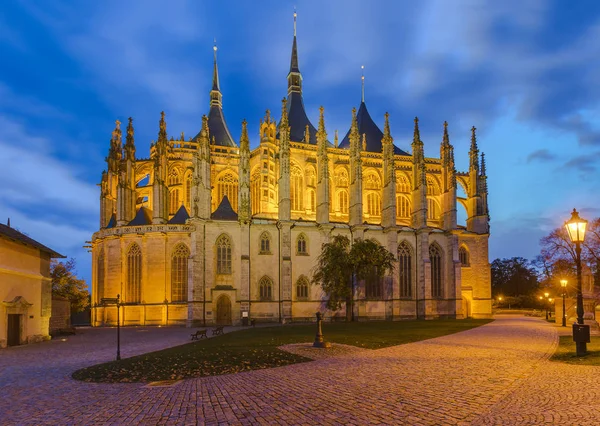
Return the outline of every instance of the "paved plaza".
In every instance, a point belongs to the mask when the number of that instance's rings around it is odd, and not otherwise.
[[[495,321],[485,326],[456,334],[420,342],[377,350],[352,352],[348,355],[272,369],[221,376],[185,380],[171,386],[156,387],[145,384],[91,384],[72,380],[69,374],[81,367],[114,359],[116,330],[112,329],[84,329],[81,334],[50,342],[0,350],[0,424],[11,424],[395,424],[428,425],[473,424],[558,424],[565,425],[600,424],[600,368],[552,363],[547,360],[557,346],[557,332],[562,329],[539,319],[516,316],[499,316]],[[123,330],[122,356],[126,357],[187,342],[191,330],[180,328],[132,328]]]

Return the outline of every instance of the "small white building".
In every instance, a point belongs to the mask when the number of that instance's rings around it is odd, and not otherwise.
[[[51,315],[52,297],[52,287],[50,275],[50,258],[61,258],[65,257],[11,227],[7,225],[0,224],[0,348],[45,340],[49,339],[49,323]]]

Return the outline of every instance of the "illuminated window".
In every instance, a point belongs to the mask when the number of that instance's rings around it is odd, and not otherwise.
[[[310,210],[314,212],[316,209],[316,200],[315,191],[313,190],[309,190],[308,193],[308,195]]]
[[[180,184],[181,182],[180,174],[179,174],[178,170],[174,169],[172,169],[169,175],[168,180],[168,186]]]
[[[463,246],[462,245],[459,249],[459,258],[462,266],[470,266],[470,262],[468,250]]]
[[[397,207],[397,217],[400,218],[410,218],[411,214],[411,205],[409,200],[407,196],[402,194],[398,194],[396,197],[397,204],[396,209]]]
[[[291,171],[290,180],[291,178],[290,189],[291,210],[296,211],[301,211],[303,208],[303,199],[304,195],[303,180],[303,175],[302,170],[298,167],[293,167]]]
[[[232,274],[231,259],[231,243],[229,237],[225,235],[221,235],[217,241],[217,274]]]
[[[397,173],[397,177],[396,188],[397,192],[408,193],[410,192],[410,184],[406,176],[402,173],[398,174]]]
[[[412,251],[410,245],[404,240],[398,247],[398,263],[399,275],[400,297],[408,298],[412,296]]]
[[[97,258],[96,277],[96,303],[100,303],[100,299],[104,297],[105,273],[105,259],[104,250],[105,249],[101,248]]]
[[[212,209],[216,209],[221,202],[224,196],[226,195],[234,211],[238,211],[238,181],[233,173],[227,172],[219,177],[216,183],[217,195],[216,200],[216,204]]]
[[[188,277],[188,261],[190,254],[189,249],[183,244],[179,244],[174,248],[171,258],[171,302],[183,302],[187,301]]]
[[[348,192],[345,190],[341,190],[338,195],[339,209],[342,214],[348,214]]]
[[[252,214],[256,214],[260,212],[260,174],[257,170],[252,176],[251,183],[251,196]]]
[[[380,216],[381,212],[381,199],[379,193],[373,192],[367,193],[367,213],[371,216]]]
[[[440,209],[438,204],[436,200],[428,197],[427,200],[427,207],[428,205],[427,214],[427,219],[432,220],[438,220],[440,216]]]
[[[170,206],[169,210],[169,214],[174,215],[177,211],[180,206],[180,190],[178,189],[174,189],[170,192],[169,197]]]
[[[192,174],[188,172],[185,182],[185,204],[186,208],[190,213],[192,210],[191,205],[192,197],[191,199],[192,178]]]
[[[259,281],[259,297],[261,301],[267,301],[272,300],[272,291],[273,283],[272,281],[269,277],[265,276]]]
[[[432,297],[437,298],[443,297],[443,281],[442,258],[442,250],[436,243],[430,244],[429,251],[431,270]]]
[[[125,301],[129,303],[139,303],[141,299],[141,274],[142,256],[140,247],[135,243],[130,246],[127,255],[127,279]]]
[[[348,172],[344,169],[343,169],[338,172],[336,176],[337,182],[337,186],[340,187],[347,187],[348,185]]]

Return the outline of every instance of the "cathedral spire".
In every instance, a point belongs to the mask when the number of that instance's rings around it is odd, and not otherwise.
[[[210,94],[210,105],[215,106],[222,107],[222,95],[220,91],[219,78],[218,72],[217,57],[217,51],[218,49],[216,44],[216,40],[215,38],[213,49],[214,53],[213,64],[213,75],[212,88]]]
[[[292,93],[302,93],[302,86],[301,88],[302,77],[299,69],[298,58],[297,46],[296,27],[296,22],[297,14],[294,10],[294,32],[290,65],[290,68],[288,76],[288,97]]]
[[[125,148],[125,159],[135,161],[135,153],[134,134],[134,130],[132,122],[133,120],[130,116],[128,121],[126,141]]]
[[[115,124],[115,128],[112,133],[111,141],[109,150],[109,154],[106,160],[108,164],[108,169],[114,173],[117,173],[120,161],[122,157],[122,133],[120,127],[120,121],[116,119]]]
[[[473,126],[471,130],[472,133],[471,138],[471,144],[469,153],[470,163],[470,169],[478,171],[479,169],[479,151],[477,145],[476,132],[476,128]]]
[[[485,154],[483,151],[481,154],[481,162],[480,175],[482,176],[486,176],[486,169]]]
[[[361,66],[362,72],[361,80],[362,84],[361,97],[361,102],[364,103],[365,101],[365,86],[364,65]]]

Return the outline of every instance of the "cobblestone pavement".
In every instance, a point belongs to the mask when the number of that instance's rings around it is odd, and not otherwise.
[[[90,384],[70,380],[70,373],[80,367],[114,358],[114,330],[89,330],[64,342],[58,341],[0,351],[0,423],[7,424],[359,424],[461,425],[470,424],[600,424],[600,368],[576,366],[547,362],[557,343],[557,327],[538,319],[504,315],[488,325],[460,333],[415,343],[272,369],[181,381],[173,386],[153,387],[143,384]],[[124,329],[124,340],[131,342],[123,347],[123,357],[181,343],[190,338],[188,329],[139,329]]]

